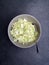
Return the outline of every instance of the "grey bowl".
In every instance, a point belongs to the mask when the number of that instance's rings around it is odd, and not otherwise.
[[[28,48],[34,46],[38,42],[41,36],[41,26],[38,20],[33,16],[28,14],[22,14],[15,17],[11,21],[8,26],[8,36],[11,42],[16,46],[21,48]],[[10,30],[13,23],[13,22],[17,21],[19,18],[24,18],[34,23],[33,24],[35,24],[37,26],[37,30],[38,30],[39,34],[36,40],[34,42],[29,42],[28,44],[25,44],[25,45],[19,43],[21,43],[15,42],[13,40],[12,36],[10,35]],[[30,43],[30,44],[29,44]]]

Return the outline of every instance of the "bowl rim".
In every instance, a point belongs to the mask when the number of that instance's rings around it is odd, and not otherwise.
[[[21,14],[16,16],[10,21],[10,22],[8,26],[8,29],[7,30],[8,36],[11,42],[16,46],[20,48],[28,48],[33,46],[38,43],[38,42],[41,37],[42,32],[41,27],[41,25],[39,21],[33,16],[29,14]],[[10,35],[9,31],[11,23],[13,23],[13,21],[17,18],[22,16],[29,16],[33,18],[35,20],[36,20],[40,28],[40,33],[39,37],[36,41],[36,42],[26,47],[23,47],[16,44],[15,45],[13,41],[10,37]]]

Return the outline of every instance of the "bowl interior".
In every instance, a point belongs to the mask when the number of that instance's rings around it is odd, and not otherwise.
[[[19,15],[12,19],[8,27],[8,34],[9,38],[13,44],[21,48],[27,48],[32,46],[36,44],[36,41],[37,43],[39,39],[41,34],[41,29],[40,24],[36,18],[30,15],[24,14],[23,15]],[[10,34],[11,27],[13,23],[17,21],[19,18],[28,20],[29,21],[36,25],[37,29],[39,33],[37,39],[33,42],[29,42],[27,45],[27,43],[23,45],[23,44],[18,42],[14,42],[12,36]]]

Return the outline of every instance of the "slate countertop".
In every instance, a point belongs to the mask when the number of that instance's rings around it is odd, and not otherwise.
[[[0,65],[49,65],[49,0],[0,0]],[[35,16],[39,21],[41,23],[42,33],[41,37],[38,43],[39,49],[39,53],[36,52],[36,47],[34,46],[30,48],[26,49],[21,49],[13,45],[10,41],[8,37],[7,32],[8,25],[13,17],[17,16],[18,15],[20,14],[29,14]]]

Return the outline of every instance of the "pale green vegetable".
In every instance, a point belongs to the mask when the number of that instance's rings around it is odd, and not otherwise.
[[[15,38],[13,38],[14,40],[15,43],[18,39],[19,41],[20,42],[25,43],[35,41],[38,34],[38,31],[36,31],[35,26],[34,24],[33,26],[31,22],[26,20],[27,19],[18,19],[18,21],[14,22],[12,26],[12,30],[11,28],[10,33],[12,36],[13,37]]]

